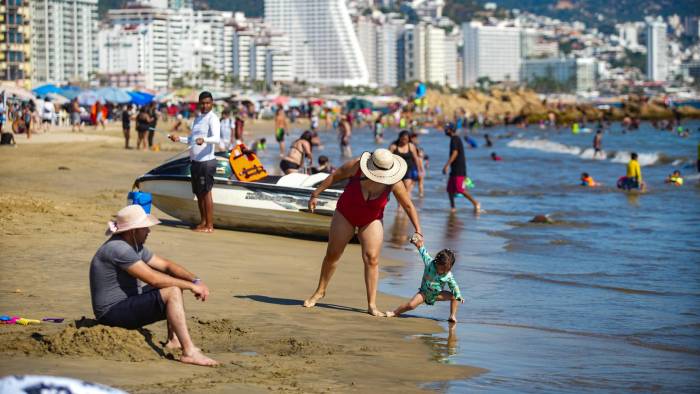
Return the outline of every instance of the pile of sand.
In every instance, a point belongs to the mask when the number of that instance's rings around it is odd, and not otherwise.
[[[28,355],[39,355],[52,354],[62,356],[85,357],[96,357],[109,360],[120,361],[143,361],[160,359],[162,355],[153,348],[152,334],[147,330],[128,330],[120,328],[103,326],[85,327],[77,328],[72,324],[57,333],[49,334],[18,332],[8,333],[0,336],[0,345],[6,352],[21,353]]]

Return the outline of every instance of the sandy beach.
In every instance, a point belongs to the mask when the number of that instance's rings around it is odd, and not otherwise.
[[[26,145],[24,136],[18,136],[19,147],[1,149],[0,180],[0,313],[30,318],[63,317],[64,323],[23,326],[0,326],[0,374],[42,374],[73,377],[98,382],[133,392],[266,392],[272,390],[299,392],[419,392],[423,383],[465,378],[481,373],[480,369],[441,364],[431,359],[431,347],[415,335],[439,332],[442,328],[432,320],[416,318],[394,319],[373,318],[363,312],[366,305],[359,246],[348,246],[326,298],[314,309],[304,309],[300,303],[314,288],[326,243],[222,230],[209,235],[193,233],[182,223],[154,210],[164,223],[152,230],[146,245],[156,253],[176,261],[201,277],[211,289],[211,298],[202,304],[186,293],[187,320],[196,345],[223,364],[216,368],[187,366],[171,359],[178,356],[161,348],[167,332],[163,321],[138,332],[93,325],[88,278],[89,260],[105,238],[106,221],[123,205],[133,180],[182,148],[161,140],[161,152],[145,152],[123,149],[119,131],[114,125],[107,131],[86,130],[82,135],[63,131],[33,136],[33,143]],[[380,293],[378,303],[382,309],[392,308],[401,300]],[[250,128],[258,133],[268,132],[262,122]],[[403,263],[382,258],[382,268]]]

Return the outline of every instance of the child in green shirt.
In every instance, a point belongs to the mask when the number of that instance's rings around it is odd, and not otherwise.
[[[414,309],[424,302],[428,305],[432,305],[437,301],[451,301],[449,322],[456,322],[456,315],[458,302],[464,303],[464,299],[461,294],[459,287],[450,271],[455,263],[455,255],[453,251],[449,249],[440,250],[433,260],[425,248],[422,237],[415,237],[410,240],[418,249],[425,266],[421,284],[418,292],[411,300],[395,309],[393,312],[387,312],[387,317],[393,317]],[[442,290],[446,284],[451,291]]]

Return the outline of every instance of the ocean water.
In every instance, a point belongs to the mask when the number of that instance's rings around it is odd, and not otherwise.
[[[688,139],[654,129],[645,122],[638,131],[624,133],[619,123],[606,128],[603,139],[604,159],[593,159],[592,133],[571,134],[569,130],[518,129],[501,127],[478,131],[476,149],[466,149],[468,172],[476,187],[470,190],[487,212],[475,216],[468,201],[458,198],[458,212],[451,215],[445,189],[447,177],[439,173],[448,156],[449,139],[441,132],[432,129],[419,140],[431,160],[424,198],[413,197],[425,232],[426,246],[433,254],[445,247],[456,251],[458,258],[453,272],[468,302],[459,307],[459,324],[448,326],[449,303],[420,307],[407,315],[435,319],[445,324],[445,335],[416,334],[416,339],[431,342],[437,362],[478,366],[489,371],[472,379],[426,385],[441,392],[455,392],[700,392],[700,178],[695,167],[700,137],[700,122],[690,121],[683,124],[694,131]],[[410,298],[418,289],[423,265],[407,239],[413,231],[409,221],[392,200],[385,211],[385,256],[403,259],[407,266],[392,270],[379,286],[382,291]],[[638,152],[648,190],[645,194],[619,192],[614,184],[625,172],[625,165],[632,151]],[[356,129],[351,140],[355,154],[376,148],[370,129]],[[335,132],[322,133],[325,149],[313,153],[328,155],[336,166],[341,163]],[[667,185],[662,181],[675,169],[681,169],[686,182],[682,188]],[[594,189],[579,186],[579,176],[584,170],[604,185]],[[269,166],[276,167],[277,146],[273,141],[262,159]],[[554,220],[554,224],[530,224],[530,218],[545,213]],[[484,148],[483,132],[490,133],[495,147]],[[393,130],[385,131],[385,146],[398,134]],[[490,152],[497,152],[504,161],[491,161]],[[395,305],[380,305],[391,310]]]

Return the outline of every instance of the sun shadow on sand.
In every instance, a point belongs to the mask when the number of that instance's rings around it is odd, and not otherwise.
[[[167,227],[180,228],[190,228],[192,225],[186,222],[175,219],[167,219],[159,218],[159,219],[161,223],[159,224]]]
[[[259,302],[287,306],[303,306],[303,300],[271,297],[262,295],[235,295],[234,298],[244,299],[248,299]],[[367,313],[367,310],[334,304],[322,303],[317,303],[316,307],[352,312],[363,313]]]

